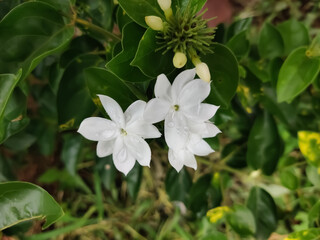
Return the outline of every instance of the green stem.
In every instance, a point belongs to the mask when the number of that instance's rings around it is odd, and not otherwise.
[[[120,37],[98,26],[87,21],[82,19],[76,18],[75,21],[77,23],[84,26],[85,27],[99,33],[107,38],[110,38],[116,41],[120,41],[121,39]]]

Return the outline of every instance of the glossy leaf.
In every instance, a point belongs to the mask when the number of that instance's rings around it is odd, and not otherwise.
[[[320,231],[320,229],[318,228],[312,228],[308,229],[301,231],[289,234],[289,236],[283,240],[315,240],[319,239]]]
[[[265,110],[264,113],[259,115],[255,121],[250,133],[248,141],[247,160],[248,165],[254,169],[261,169],[265,174],[270,175],[274,172],[279,159],[283,151],[282,141],[279,135],[276,123],[272,116]]]
[[[5,183],[0,183],[0,210],[1,214],[0,223],[0,230],[7,228],[23,221],[34,219],[47,219],[43,226],[43,228],[47,228],[59,219],[64,214],[63,211],[56,201],[43,189],[33,184],[24,182],[7,182]]]
[[[250,49],[250,43],[247,38],[246,35],[247,30],[244,30],[231,38],[227,43],[226,46],[228,46],[233,52],[236,55],[238,59],[247,55]]]
[[[123,109],[126,109],[132,102],[136,100],[136,98],[130,90],[125,83],[122,82],[119,78],[109,71],[103,68],[89,68],[85,70],[86,82],[90,92],[91,97],[98,107],[104,112],[97,96],[99,94],[107,95],[117,101]]]
[[[310,164],[317,167],[320,167],[320,133],[316,132],[304,131],[299,131],[298,134],[298,141],[299,147],[301,152]]]
[[[277,90],[278,102],[287,101],[289,102],[302,92],[315,80],[319,73],[320,69],[320,58],[310,58],[305,55],[306,47],[301,47],[292,52],[281,67],[277,84]]]
[[[13,9],[0,23],[0,53],[0,73],[15,73],[20,68],[22,68],[22,74],[21,79],[24,79],[36,66],[43,58],[60,50],[65,47],[73,35],[74,27],[70,24],[66,24],[60,13],[51,6],[47,4],[39,2],[26,2]]]
[[[266,62],[258,61],[252,60],[254,59],[249,59],[247,63],[247,66],[249,69],[261,82],[265,83],[270,81],[270,77],[267,70],[266,69]]]
[[[260,55],[263,58],[267,58],[272,59],[276,57],[282,56],[284,52],[284,43],[281,35],[279,31],[271,23],[265,22],[261,30],[259,37],[258,47]]]
[[[165,181],[166,191],[169,196],[171,201],[181,201],[185,203],[186,203],[189,196],[189,191],[192,185],[192,180],[187,170],[184,167],[178,174],[175,169],[171,168],[168,172]]]
[[[308,31],[304,24],[294,19],[290,19],[277,25],[277,29],[278,29],[281,35],[284,42],[284,54],[288,56],[290,52],[299,47],[308,45],[310,40],[309,39]]]
[[[255,219],[252,213],[247,207],[239,205],[235,205],[230,213],[227,214],[227,221],[235,232],[239,234],[241,236],[246,236],[255,234],[256,230],[256,226]]]
[[[11,95],[6,105],[5,111],[4,112],[0,120],[0,144],[6,140],[6,139],[15,134],[19,132],[28,125],[30,119],[26,116],[27,100],[26,96],[22,93],[20,89],[16,88]]]
[[[163,13],[158,5],[157,0],[119,0],[120,5],[124,10],[135,22],[144,27],[148,27],[147,26],[145,22],[145,16],[163,16]]]
[[[0,121],[1,123],[4,116],[5,110],[12,93],[15,87],[19,81],[22,73],[22,72],[21,68],[17,74],[18,75],[10,74],[0,74]]]
[[[250,27],[252,22],[252,18],[243,18],[245,19],[241,19],[231,24],[229,28],[228,27],[226,35],[228,41],[229,40],[234,36],[245,30],[246,30]]]
[[[207,54],[201,57],[202,61],[206,63],[209,67],[211,75],[212,80],[211,85],[211,92],[207,99],[209,103],[221,106],[223,108],[228,108],[229,104],[235,93],[238,85],[239,77],[238,63],[236,58],[232,52],[228,48],[221,44],[215,43],[212,46],[213,54]]]
[[[256,230],[256,238],[259,240],[263,240],[268,239],[269,235],[277,228],[277,221],[276,206],[274,201],[270,194],[264,190],[258,187],[253,187],[250,192],[249,197],[247,201],[247,206],[253,214],[255,220],[257,232]]]
[[[133,82],[142,82],[150,80],[150,78],[146,76],[141,72],[139,68],[130,65],[131,61],[133,60],[137,50],[139,42],[144,33],[144,29],[138,25],[133,22],[130,22],[124,27],[123,32],[122,51],[106,64],[106,68],[117,76],[124,81]]]
[[[114,181],[117,171],[117,170],[114,165],[112,159],[112,155],[110,155],[104,158],[99,158],[99,160],[97,161],[95,166],[97,170],[103,185],[107,190],[111,191],[113,188],[115,184],[115,181]]]
[[[173,55],[172,51],[168,51],[164,56],[161,51],[155,51],[159,46],[156,38],[157,32],[149,28],[148,28],[141,39],[139,43],[138,49],[134,58],[131,63],[131,65],[138,67],[144,74],[150,77],[154,78],[162,73],[167,74],[174,70],[173,62],[172,64]]]
[[[0,22],[2,18],[12,9],[19,4],[20,4],[21,0],[9,0],[5,1],[0,1]]]
[[[309,226],[311,227],[315,225],[313,224],[316,223],[320,220],[320,201],[317,201],[312,207],[309,212],[308,215]]]
[[[74,129],[78,127],[83,119],[90,116],[94,112],[95,108],[90,97],[88,89],[86,85],[84,74],[84,69],[85,69],[91,66],[97,66],[103,60],[96,55],[85,54],[79,57],[72,61],[72,62],[65,71],[61,80],[57,96],[57,102],[59,126],[60,130]]]
[[[120,31],[122,32],[123,29],[126,24],[131,22],[133,21],[123,9],[119,6],[117,10],[116,16],[117,20],[117,23]]]

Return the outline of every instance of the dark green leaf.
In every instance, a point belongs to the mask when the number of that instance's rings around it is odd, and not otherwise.
[[[258,61],[260,62],[255,61],[251,59],[249,59],[247,63],[247,66],[249,69],[260,81],[265,82],[269,82],[270,80],[270,78],[268,72],[266,70],[266,62]]]
[[[168,172],[165,181],[166,191],[169,196],[171,201],[181,201],[185,203],[186,203],[189,196],[189,191],[192,185],[192,180],[187,170],[184,167],[178,174],[175,169],[171,168]]]
[[[320,69],[320,58],[311,58],[307,57],[305,53],[307,49],[306,47],[302,47],[293,51],[288,57],[285,61],[280,70],[279,76],[277,84],[277,90],[278,102],[286,101],[290,102],[299,94],[307,88],[317,77],[319,73]]]
[[[206,63],[209,67],[212,79],[211,86],[211,92],[207,100],[211,104],[219,105],[223,108],[228,108],[229,104],[235,93],[238,85],[239,77],[238,63],[236,58],[232,52],[228,48],[221,44],[214,43],[212,49],[215,52],[212,54],[207,54],[201,57],[202,61]]]
[[[298,47],[308,45],[310,40],[309,39],[308,31],[304,24],[294,19],[291,19],[284,22],[280,23],[277,27],[281,35],[284,42],[284,53],[285,55],[289,55],[289,53]]]
[[[120,32],[122,32],[124,27],[127,23],[129,23],[133,21],[123,9],[119,6],[117,10],[116,16],[117,18],[117,22]]]
[[[62,189],[72,189],[74,188],[82,190],[87,194],[91,194],[92,192],[81,178],[80,176],[76,175],[72,175],[68,172],[65,170],[59,170],[55,168],[51,168],[45,172],[39,177],[38,181],[41,183],[50,184],[55,182],[59,182]]]
[[[0,144],[6,140],[8,138],[13,135],[17,133],[27,126],[29,122],[29,120],[26,116],[27,100],[26,96],[21,92],[19,88],[16,88],[11,95],[8,102],[3,115],[0,122]]]
[[[274,172],[279,159],[282,154],[283,150],[283,144],[278,131],[276,123],[272,116],[265,110],[264,113],[259,115],[255,121],[250,133],[248,141],[247,160],[248,165],[254,169],[261,169],[265,174],[270,175]]]
[[[0,223],[0,230],[4,229],[26,220],[35,219],[46,219],[43,229],[48,227],[55,222],[64,214],[62,209],[52,197],[43,189],[37,186],[30,183],[22,182],[8,182],[6,183],[0,183],[0,210],[1,214]]]
[[[256,238],[259,240],[263,240],[268,239],[269,235],[277,228],[277,220],[276,207],[275,203],[273,199],[269,193],[262,189],[257,187],[253,187],[250,192],[249,197],[247,201],[247,206],[252,212],[255,219],[257,232],[256,233]]]
[[[0,182],[10,181],[15,180],[14,174],[13,173],[10,159],[7,159],[5,156],[1,155],[0,156]]]
[[[256,230],[256,226],[255,219],[252,213],[247,207],[239,205],[235,205],[234,207],[233,205],[233,211],[227,214],[227,221],[235,232],[239,234],[241,236],[246,236],[255,234]]]
[[[273,58],[282,56],[284,52],[284,43],[280,33],[273,25],[267,22],[265,22],[260,33],[258,45],[259,53],[262,58],[266,58],[273,59]]]
[[[228,41],[226,45],[231,49],[238,59],[243,57],[247,55],[249,51],[250,47],[250,43],[247,38],[246,35],[246,30],[243,31],[235,35]]]
[[[69,134],[65,134],[63,137],[63,145],[61,155],[61,160],[64,164],[66,169],[72,176],[76,175],[77,165],[80,155],[83,144],[83,137],[79,134],[75,134],[71,133]]]
[[[141,40],[139,44],[138,49],[134,58],[130,64],[137,67],[146,75],[150,77],[154,78],[162,73],[168,74],[174,70],[173,62],[172,64],[173,55],[172,51],[168,51],[164,56],[161,51],[155,51],[159,46],[156,38],[157,32],[148,27]]]
[[[82,10],[80,16],[82,18],[86,18],[90,20],[94,24],[103,27],[103,28],[108,30],[112,30],[113,24],[113,0],[98,0],[94,1],[86,0],[77,0],[77,5],[79,5]]]
[[[86,85],[84,74],[84,69],[85,69],[91,66],[96,66],[103,61],[102,59],[96,55],[86,54],[88,55],[83,55],[73,60],[64,73],[63,77],[62,77],[57,96],[57,102],[59,125],[60,130],[64,130],[77,128],[85,117],[89,117],[94,112],[95,108],[90,97],[89,91]]]
[[[106,64],[106,68],[112,72],[124,81],[133,82],[142,82],[150,80],[150,78],[146,76],[136,67],[130,65],[130,64],[134,57],[136,53],[136,49],[138,48],[139,42],[145,30],[141,27],[133,22],[126,24],[123,30],[123,34],[122,51],[110,61]]]
[[[246,30],[250,27],[252,22],[252,18],[246,18],[237,21],[231,24],[229,28],[228,27],[226,35],[227,37],[227,41],[228,41],[234,36],[245,30]]]
[[[227,239],[226,235],[220,232],[217,231],[211,232],[205,236],[199,239],[202,240],[211,240],[215,239],[220,240],[227,240]]]
[[[142,166],[140,166],[137,162],[134,167],[128,174],[125,178],[127,182],[128,192],[130,196],[132,199],[136,199],[140,188],[142,177],[142,173],[143,171]]]
[[[18,6],[9,13],[0,23],[0,53],[0,73],[13,73],[17,72],[19,68],[23,69],[21,79],[24,79],[36,66],[43,58],[51,54],[60,50],[65,47],[73,35],[74,27],[70,24],[66,24],[61,14],[48,4],[37,2],[27,2]]]
[[[148,27],[147,26],[145,22],[145,16],[159,16],[159,17],[163,16],[163,13],[158,5],[157,0],[118,0],[120,5],[124,10],[135,22],[144,27]]]
[[[21,0],[3,0],[5,1],[0,1],[0,22],[2,18],[12,9],[19,4],[20,4]]]
[[[211,181],[212,177],[212,174],[206,174],[198,179],[192,186],[190,190],[189,207],[193,212],[197,214],[197,216],[204,216],[206,213],[208,209],[208,200],[207,193],[210,186]]]
[[[109,71],[105,69],[101,68],[89,68],[85,70],[86,82],[90,92],[91,96],[96,104],[100,106],[97,94],[107,95],[117,101],[123,109],[126,109],[136,98],[132,93],[128,87],[119,78]],[[103,113],[105,111],[100,107]]]
[[[107,190],[111,191],[111,190],[114,186],[114,182],[117,171],[114,165],[112,160],[112,156],[111,155],[109,156],[104,158],[100,158],[97,162],[96,164],[96,168],[100,176],[102,183]]]

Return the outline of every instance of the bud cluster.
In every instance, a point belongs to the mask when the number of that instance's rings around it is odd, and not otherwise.
[[[171,6],[171,0],[158,0],[158,4],[163,11],[165,16],[165,22],[159,16],[146,16],[145,20],[148,26],[154,30],[160,32],[157,36],[159,47],[156,51],[162,51],[164,55],[167,51],[173,51],[175,54],[173,60],[173,65],[177,68],[183,68],[187,62],[187,55],[191,60],[194,65],[195,65],[198,76],[205,81],[209,82],[211,78],[208,66],[199,59],[199,54],[211,53],[210,45],[214,38],[215,28],[208,28],[207,25],[208,20],[202,19],[204,12],[198,15],[196,13],[190,6],[190,4],[182,11],[178,6],[174,16]]]

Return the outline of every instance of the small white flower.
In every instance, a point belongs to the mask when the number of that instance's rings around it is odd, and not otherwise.
[[[165,139],[170,149],[177,151],[178,150],[184,149],[189,139],[190,131],[194,132],[198,134],[202,137],[210,137],[217,134],[219,130],[211,123],[207,122],[216,112],[219,107],[211,104],[201,103],[210,94],[210,83],[204,81],[200,79],[194,79],[196,73],[195,69],[182,71],[175,79],[172,85],[164,74],[158,76],[155,86],[155,94],[156,98],[150,100],[147,104],[144,115],[144,118],[147,122],[154,123],[165,120]]]
[[[143,120],[143,114],[146,104],[146,102],[139,100],[132,103],[124,113],[118,103],[110,97],[102,95],[98,95],[103,106],[111,120],[98,117],[92,117],[84,119],[81,124],[78,131],[81,134],[86,138],[93,141],[98,141],[97,148],[97,155],[100,157],[104,157],[112,154],[115,167],[126,175],[134,167],[136,159],[141,166],[149,166],[151,158],[151,151],[149,146],[144,139],[149,138],[159,138],[161,135],[157,128],[151,124],[147,123]]]

